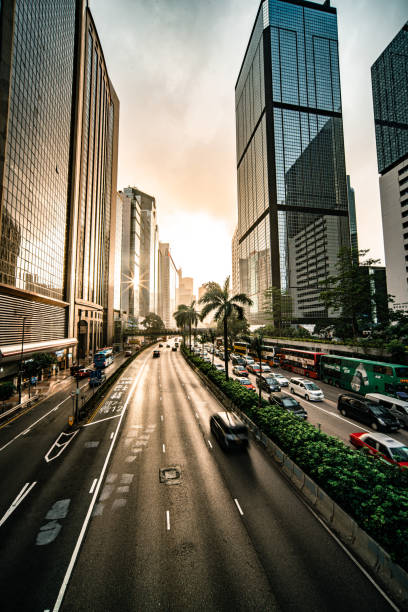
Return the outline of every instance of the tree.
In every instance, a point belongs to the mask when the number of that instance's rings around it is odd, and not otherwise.
[[[249,327],[248,322],[246,318],[240,320],[235,312],[233,312],[230,317],[228,324],[228,338],[232,347],[235,340],[238,338],[249,334]],[[218,321],[216,330],[218,335],[223,335],[223,321]]]
[[[223,325],[224,346],[225,368],[226,379],[228,380],[228,322],[234,312],[239,320],[244,320],[245,316],[243,305],[252,305],[252,300],[244,293],[239,294],[229,297],[229,289],[230,277],[228,276],[225,281],[223,288],[216,283],[210,283],[210,287],[206,291],[199,303],[204,305],[200,315],[202,320],[211,312],[215,311],[214,318],[216,322],[222,321]]]
[[[264,311],[268,317],[272,320],[273,324],[276,329],[279,336],[282,334],[282,328],[288,328],[293,318],[293,302],[292,297],[289,291],[275,287],[271,287],[265,291],[265,296]]]
[[[145,328],[147,332],[157,332],[161,331],[165,329],[165,325],[163,321],[160,316],[153,312],[149,312],[141,323],[141,325]]]
[[[400,339],[394,338],[383,347],[390,352],[393,360],[398,363],[402,363],[406,361],[405,360],[407,353],[406,346]]]
[[[43,370],[49,369],[51,365],[57,363],[57,359],[55,355],[51,353],[36,353],[31,360],[27,361],[24,365],[24,371],[25,375],[29,377],[38,375]]]
[[[349,248],[345,247],[339,250],[336,266],[337,274],[327,277],[320,294],[320,298],[324,304],[326,309],[332,309],[341,313],[341,320],[351,325],[351,333],[354,338],[358,335],[359,327],[358,321],[362,314],[367,312],[367,307],[369,307],[372,299],[368,275],[363,275],[360,268],[363,266],[372,266],[380,260],[369,259],[361,261],[367,254],[369,250],[362,250],[358,251],[354,248]],[[360,261],[360,265],[356,265],[357,256]]]
[[[258,360],[260,368],[259,376],[261,379],[262,373],[262,352],[264,344],[264,336],[262,332],[258,331],[251,336],[246,337],[249,347],[249,352],[255,354]],[[260,378],[259,381],[258,404],[258,408],[260,409],[262,401],[262,386]]]
[[[7,382],[0,383],[0,401],[4,402],[5,401],[9,399],[16,393],[16,389],[14,385],[11,381],[5,381]]]
[[[194,299],[190,306],[184,305],[179,305],[177,311],[173,315],[176,321],[177,326],[181,328],[183,327],[187,327],[189,331],[189,347],[191,351],[191,332],[193,324],[196,327],[199,320],[201,320],[201,313],[195,310],[196,301]]]

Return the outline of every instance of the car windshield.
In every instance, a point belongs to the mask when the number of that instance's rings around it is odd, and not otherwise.
[[[370,407],[374,415],[381,417],[382,416],[390,416],[390,414],[388,410],[384,406],[376,404],[377,405],[371,404]]]
[[[305,387],[310,390],[315,390],[319,391],[320,390],[318,386],[314,383],[310,382],[312,383],[305,383]]]
[[[282,403],[285,408],[294,408],[299,407],[299,405],[297,401],[288,397],[282,400]]]
[[[236,435],[241,434],[247,434],[247,428],[245,425],[239,426],[241,425],[239,425],[229,428],[229,433],[236,434]]]
[[[398,461],[399,462],[408,462],[408,447],[404,446],[400,446],[402,447],[390,448],[389,450],[394,460]]]
[[[267,377],[269,378],[265,378],[265,380],[269,385],[276,384],[276,380],[272,377]]]

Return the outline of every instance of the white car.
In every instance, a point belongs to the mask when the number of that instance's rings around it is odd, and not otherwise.
[[[300,378],[290,378],[290,391],[294,394],[299,395],[303,397],[307,400],[320,401],[324,399],[324,395],[320,388],[313,382],[309,380]]]
[[[254,363],[254,359],[247,357],[242,358],[244,359],[246,365],[252,364]]]
[[[280,374],[274,373],[273,375],[275,379],[276,379],[281,387],[287,387],[289,386],[289,382],[287,378]]]
[[[225,366],[221,364],[215,364],[214,367],[219,371],[223,371],[225,370]]]
[[[264,363],[262,363],[262,373],[271,373],[272,371],[272,370],[268,364]]]

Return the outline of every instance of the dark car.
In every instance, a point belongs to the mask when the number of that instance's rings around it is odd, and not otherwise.
[[[82,369],[82,367],[78,365],[72,365],[70,368],[70,375],[73,376],[81,369]]]
[[[231,361],[233,365],[238,365],[245,366],[246,364],[245,360],[242,357],[234,355],[235,356],[231,356]]]
[[[100,376],[92,376],[90,377],[89,382],[90,387],[95,387],[101,385],[106,379],[106,374],[101,372]]]
[[[233,412],[220,412],[210,416],[210,425],[211,431],[225,449],[237,448],[244,449],[248,448],[248,428]]]
[[[163,346],[163,344],[161,343],[159,343],[159,348],[162,348]]]
[[[264,375],[266,376],[257,376],[256,380],[257,388],[261,387],[261,389],[267,392],[280,392],[281,388],[279,384],[275,378],[270,376]]]
[[[400,428],[400,421],[384,406],[373,402],[360,396],[355,396],[351,394],[341,394],[338,398],[337,410],[344,416],[353,418],[369,425],[373,430],[396,431]]]
[[[158,350],[154,350],[153,353],[153,358],[157,358],[160,357],[160,351]]]
[[[271,393],[269,397],[269,404],[276,405],[286,410],[291,413],[298,418],[307,419],[307,412],[296,399],[290,396],[285,393]]]
[[[173,346],[172,349],[172,351],[176,352],[177,350],[177,346]]]

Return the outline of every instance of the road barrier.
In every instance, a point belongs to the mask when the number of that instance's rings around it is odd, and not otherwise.
[[[186,361],[204,383],[207,388],[226,409],[234,411],[246,422],[254,439],[262,443],[268,453],[278,465],[286,477],[297,489],[305,500],[370,571],[378,580],[386,591],[396,600],[403,610],[408,610],[408,573],[400,566],[393,562],[389,554],[372,538],[336,503],[307,475],[271,440],[238,408],[231,401],[216,385],[183,354]]]
[[[43,394],[36,394],[26,401],[19,404],[0,414],[0,421],[10,416],[14,413],[20,410],[24,410],[24,409],[32,406],[33,404],[38,402],[43,396]]]

